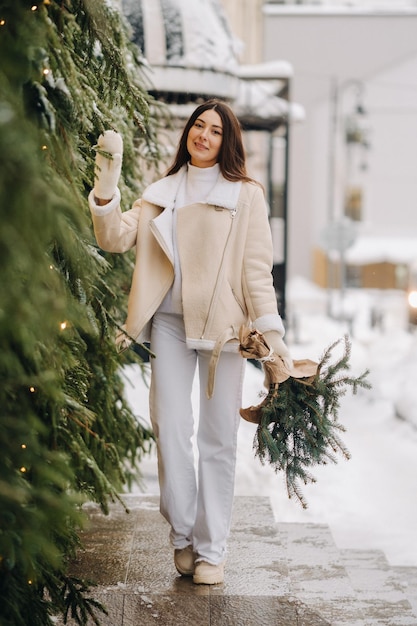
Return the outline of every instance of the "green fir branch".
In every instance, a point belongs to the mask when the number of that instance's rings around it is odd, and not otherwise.
[[[262,406],[261,419],[254,438],[254,446],[255,454],[263,464],[268,463],[277,471],[284,471],[287,490],[289,497],[295,497],[305,509],[308,505],[301,491],[300,483],[306,484],[316,482],[310,470],[314,466],[337,462],[337,454],[341,454],[345,459],[350,459],[350,453],[338,434],[345,431],[345,427],[337,421],[341,398],[349,388],[355,393],[361,388],[369,389],[370,385],[367,379],[368,370],[357,376],[346,374],[350,367],[351,344],[345,335],[343,353],[334,363],[330,362],[333,351],[342,340],[335,341],[324,353],[319,363],[317,374],[311,383],[291,377],[280,384],[278,389],[271,390]]]
[[[86,581],[73,577],[66,577],[63,579],[62,592],[62,599],[65,607],[64,612],[64,624],[66,624],[69,618],[73,619],[78,626],[86,626],[90,619],[96,626],[100,626],[100,622],[97,616],[97,612],[108,615],[107,609],[98,601],[91,597],[87,596],[93,585],[92,581]]]

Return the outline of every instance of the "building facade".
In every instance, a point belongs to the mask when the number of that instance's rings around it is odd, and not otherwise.
[[[348,3],[336,2],[297,3],[265,2],[263,9],[264,23],[263,56],[266,61],[284,56],[293,64],[292,96],[306,108],[306,122],[291,129],[291,157],[289,187],[289,275],[300,274],[328,285],[327,261],[340,265],[340,246],[330,234],[335,223],[341,229],[347,219],[346,236],[354,222],[355,236],[343,250],[343,262],[347,269],[345,279],[356,285],[379,287],[401,287],[406,283],[403,270],[417,253],[417,141],[417,9],[416,2],[361,1]]]

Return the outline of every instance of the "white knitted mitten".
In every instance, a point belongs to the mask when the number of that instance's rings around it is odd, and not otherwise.
[[[121,171],[123,151],[123,141],[120,134],[111,130],[106,130],[98,139],[97,145],[99,149],[112,154],[112,159],[106,158],[97,151],[95,162],[95,177],[94,194],[97,199],[110,200],[115,194]]]

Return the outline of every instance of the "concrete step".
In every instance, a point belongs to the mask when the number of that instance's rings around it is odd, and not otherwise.
[[[364,550],[340,550],[341,559],[351,580],[356,593],[357,603],[361,609],[367,626],[381,625],[396,626],[417,626],[417,615],[407,594],[407,587],[405,575],[405,570],[401,575],[400,568],[391,567],[383,552],[375,550],[370,551]],[[414,568],[409,568],[408,575],[410,579]],[[414,585],[417,585],[417,578],[414,570]]]
[[[408,600],[415,615],[417,615],[417,567],[405,566],[394,566],[392,569],[399,577],[404,589],[404,592]],[[417,618],[416,623],[417,625]]]
[[[339,551],[335,544],[328,526],[316,524],[278,524],[279,533],[285,538],[283,542],[286,546],[286,559],[290,580],[290,588],[292,593],[302,602],[315,611],[333,626],[360,626],[364,625],[362,612],[356,601],[356,596],[349,577],[340,559]]]
[[[379,615],[372,613],[373,593],[378,612],[382,611],[382,595],[374,585],[366,593],[361,587],[361,574],[366,566],[366,560],[359,559],[359,573],[355,571],[352,555],[338,550],[327,526],[308,524],[276,524],[268,498],[254,497],[236,497],[224,584],[213,586],[193,585],[192,579],[180,577],[175,570],[172,551],[168,541],[168,525],[159,513],[159,500],[157,496],[128,495],[123,498],[129,509],[128,515],[119,503],[113,504],[107,517],[94,505],[87,506],[91,526],[82,533],[83,546],[71,568],[72,575],[96,581],[97,587],[92,589],[91,596],[106,604],[109,614],[100,618],[102,626],[148,626],[153,623],[163,626],[354,626],[367,624],[416,625],[417,621],[370,621]],[[408,619],[412,612],[411,605],[405,596],[403,584],[403,593],[391,594],[384,610],[395,607],[394,618]],[[377,563],[374,554],[370,553],[371,563],[367,569],[374,570]]]

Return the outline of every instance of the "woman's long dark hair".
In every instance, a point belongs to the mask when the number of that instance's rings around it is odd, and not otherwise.
[[[223,101],[216,99],[210,99],[196,108],[188,120],[185,126],[180,139],[176,155],[173,163],[166,173],[167,176],[174,174],[185,164],[189,161],[191,157],[187,149],[187,143],[188,133],[198,117],[205,111],[210,110],[215,110],[219,115],[222,121],[222,141],[218,159],[220,170],[224,178],[231,181],[239,181],[256,182],[247,175],[246,168],[245,155],[240,124],[237,118],[229,106]]]

